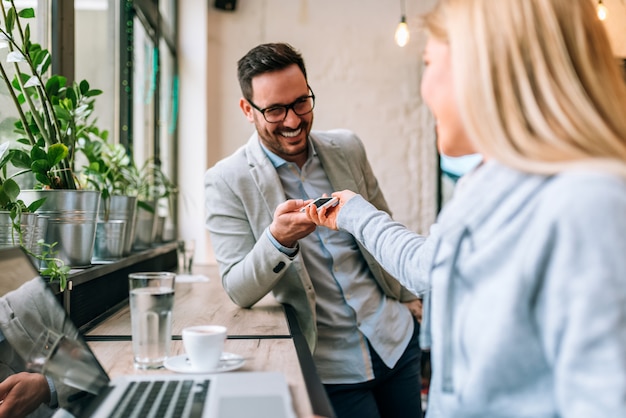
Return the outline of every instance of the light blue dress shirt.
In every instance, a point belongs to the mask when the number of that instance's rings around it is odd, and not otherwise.
[[[322,382],[326,384],[343,384],[363,382],[374,378],[368,345],[368,341],[388,367],[393,368],[406,348],[413,332],[413,321],[409,310],[397,301],[386,297],[377,284],[354,239],[349,233],[318,227],[314,232],[299,241],[300,252],[315,289],[318,336],[317,347],[313,356]],[[325,194],[330,195],[334,190],[313,147],[310,143],[309,157],[301,169],[295,164],[288,162],[262,147],[276,169],[288,199],[314,199]],[[293,256],[297,250],[283,247],[269,234],[271,240],[278,249],[289,256]]]

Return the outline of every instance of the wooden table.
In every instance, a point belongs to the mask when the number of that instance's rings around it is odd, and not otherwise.
[[[172,330],[173,335],[172,356],[184,353],[180,336],[182,329],[187,326],[203,324],[221,324],[229,329],[224,351],[242,355],[247,360],[240,371],[278,371],[284,374],[289,385],[296,414],[301,418],[308,418],[315,414],[327,417],[334,416],[327,397],[315,369],[309,349],[299,328],[292,308],[282,306],[269,294],[251,309],[240,308],[231,301],[222,287],[216,266],[194,266],[194,274],[209,276],[209,282],[180,282],[176,283]],[[139,371],[133,367],[130,315],[127,303],[85,334],[90,346],[111,378],[125,374],[137,374],[170,372],[164,369],[157,371]]]
[[[227,326],[229,336],[239,336],[290,337],[290,332],[283,307],[269,294],[256,304],[253,309],[243,309],[233,303],[223,289],[219,276],[217,266],[196,266],[193,274],[210,278],[208,282],[188,282],[176,283],[172,327],[172,334],[179,337],[183,328],[194,325],[215,324]],[[127,303],[105,321],[90,330],[86,335],[131,335],[130,309]]]

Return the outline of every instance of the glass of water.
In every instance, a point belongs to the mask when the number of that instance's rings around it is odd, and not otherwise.
[[[80,341],[58,333],[50,329],[46,329],[40,335],[32,347],[30,352],[26,358],[26,366],[28,371],[45,374],[58,379],[67,385],[93,394],[97,394],[108,385],[108,380],[100,368],[94,356],[84,344]]]
[[[172,313],[174,298],[174,289],[175,273],[169,272],[142,272],[129,274],[129,293],[132,330],[132,341],[135,367],[139,369],[153,369],[162,367],[163,363],[170,353]]]

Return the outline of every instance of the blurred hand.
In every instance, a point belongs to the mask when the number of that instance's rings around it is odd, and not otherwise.
[[[10,376],[0,383],[0,418],[19,418],[24,417],[35,410],[43,403],[49,402],[50,398],[50,390],[46,379],[43,375],[36,373],[30,373],[22,372]]]
[[[277,206],[275,211],[273,220],[269,228],[272,235],[280,244],[286,247],[294,247],[298,240],[305,237],[314,231],[316,226],[309,218],[306,213],[298,212],[303,206],[312,200],[305,201],[297,198],[297,200],[288,200]]]
[[[344,190],[342,191],[333,193],[332,196],[339,199],[338,205],[328,208],[323,208],[318,212],[315,207],[310,207],[306,209],[306,213],[311,221],[317,225],[325,226],[330,229],[337,230],[337,217],[341,209],[350,199],[357,194],[349,190]]]
[[[420,324],[421,323],[422,317],[422,310],[423,306],[422,301],[421,299],[415,299],[415,300],[407,302],[403,302],[404,305],[409,309],[412,314],[417,320]]]

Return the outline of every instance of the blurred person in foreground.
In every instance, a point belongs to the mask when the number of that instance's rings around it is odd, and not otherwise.
[[[345,188],[357,190],[379,210],[390,211],[368,161],[363,144],[355,134],[347,130],[312,131],[315,96],[308,83],[304,62],[299,52],[283,42],[255,46],[238,63],[238,76],[243,96],[239,103],[244,115],[256,128],[246,145],[207,171],[205,178],[207,225],[219,266],[224,289],[235,303],[243,307],[251,307],[271,291],[279,302],[293,305],[300,326],[312,352],[316,368],[338,418],[421,418],[419,326],[412,313],[421,314],[421,301],[381,268],[369,254],[361,248],[350,234],[317,227],[306,215],[295,210],[311,199]]]
[[[379,262],[408,288],[429,285],[432,293],[425,301],[421,341],[431,348],[432,374],[427,417],[626,417],[626,136],[626,87],[603,27],[589,1],[553,0],[443,0],[423,19],[429,35],[424,55],[426,67],[422,82],[422,94],[437,120],[438,146],[441,152],[453,156],[480,152],[485,161],[462,180],[451,202],[446,205],[428,237],[416,235],[351,191],[333,193],[341,199],[338,207],[306,213],[315,223],[353,234]]]

